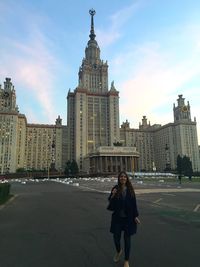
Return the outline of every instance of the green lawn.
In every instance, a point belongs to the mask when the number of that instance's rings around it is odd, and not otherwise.
[[[0,206],[6,203],[9,199],[13,197],[13,195],[8,195],[6,198],[2,199],[0,199]]]
[[[179,180],[176,178],[171,178],[165,177],[167,178],[159,177],[154,178],[152,177],[146,177],[144,178],[134,178],[135,181],[139,181],[152,182],[158,182],[162,180],[162,181],[167,182],[175,183],[179,183]],[[184,183],[200,183],[200,177],[192,177],[192,178],[191,182],[188,177],[182,177],[181,182]]]

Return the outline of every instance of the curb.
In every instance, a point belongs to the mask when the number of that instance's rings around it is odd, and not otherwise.
[[[1,211],[4,207],[5,209],[5,205],[6,206],[13,201],[14,201],[14,199],[19,195],[15,195],[13,196],[4,204],[0,205],[0,209]]]

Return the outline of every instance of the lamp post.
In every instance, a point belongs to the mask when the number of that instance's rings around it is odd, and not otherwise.
[[[9,167],[6,167],[5,171],[5,175],[6,179],[8,179],[9,173],[9,169],[10,171]]]
[[[166,161],[166,166],[165,171],[169,171],[171,169],[170,166],[170,160],[169,151],[169,147],[167,143],[165,146],[165,155],[166,159],[165,157]]]
[[[154,160],[152,163],[153,167],[152,165],[153,172],[156,172],[156,168]]]
[[[48,165],[50,165],[49,152],[47,155],[47,160],[46,164],[47,168],[47,176],[48,180],[50,175],[49,174],[49,170],[50,166]],[[49,146],[49,151],[50,149],[50,144]]]
[[[60,172],[60,177],[62,173],[62,167],[59,168]]]
[[[53,172],[55,169],[55,142],[53,139],[51,147],[51,166],[50,167]]]
[[[49,161],[47,161],[47,177],[49,180]]]

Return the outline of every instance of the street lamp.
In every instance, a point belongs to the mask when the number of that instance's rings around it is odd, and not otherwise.
[[[156,168],[154,160],[152,164],[153,166],[152,168],[154,172],[156,172]]]
[[[165,146],[165,150],[166,162],[166,166],[165,171],[169,171],[171,169],[170,166],[170,162],[169,147],[167,143]]]
[[[49,180],[49,161],[47,161],[47,177]]]
[[[51,147],[51,170],[53,170],[54,172],[55,168],[55,142],[53,139]]]

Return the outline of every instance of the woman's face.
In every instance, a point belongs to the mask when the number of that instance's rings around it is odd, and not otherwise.
[[[127,181],[127,176],[123,173],[122,173],[119,178],[119,180],[120,184],[125,185]]]

